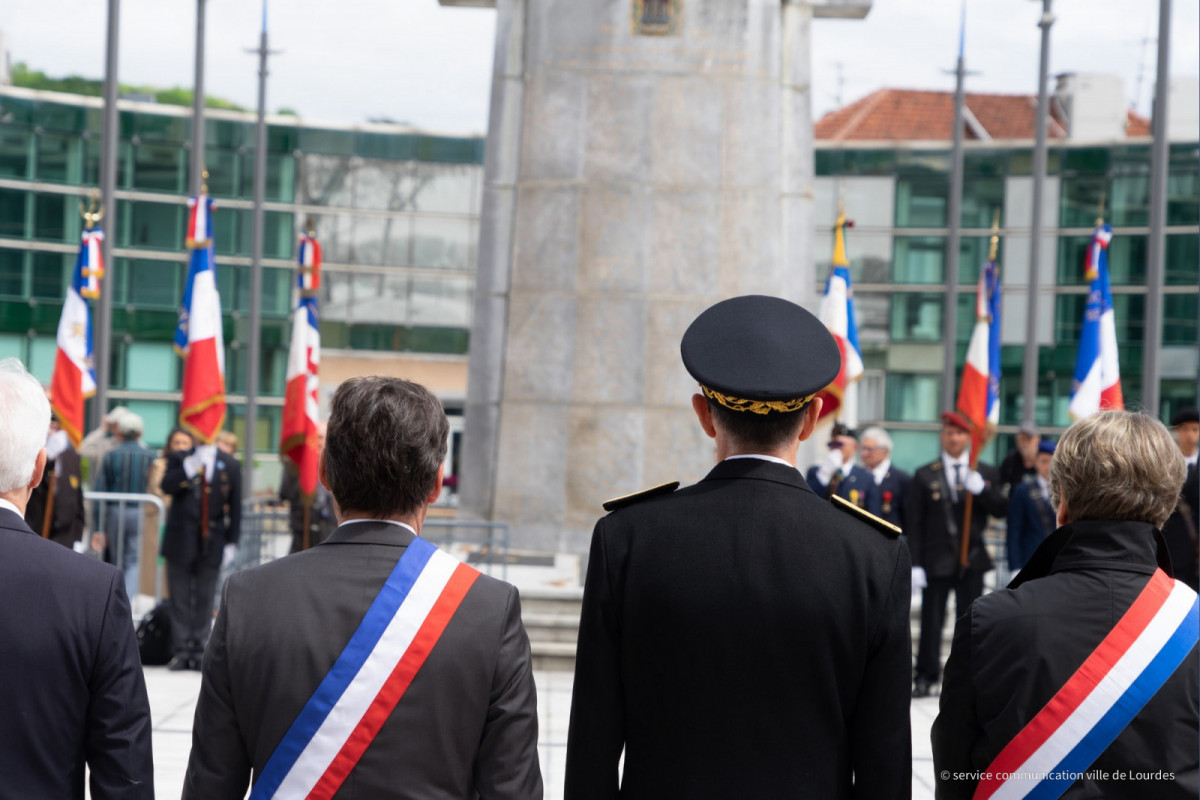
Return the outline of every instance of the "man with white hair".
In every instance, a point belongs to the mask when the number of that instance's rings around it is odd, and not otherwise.
[[[866,509],[870,512],[903,529],[903,509],[904,497],[911,479],[911,474],[893,466],[890,457],[893,447],[891,436],[881,427],[873,426],[863,430],[859,449],[860,459],[865,467],[872,473],[873,485],[868,493]]]
[[[122,416],[129,413],[129,409],[123,406],[116,406],[107,412],[102,421],[101,425],[87,434],[82,440],[78,449],[81,457],[89,463],[89,469],[90,483],[95,486],[97,476],[105,455],[111,450],[117,447],[121,442],[118,432],[118,424]]]
[[[4,688],[3,712],[0,716],[0,793],[13,798],[83,798],[86,765],[93,800],[150,800],[154,797],[150,711],[127,598],[120,572],[112,566],[83,556],[34,534],[21,518],[33,488],[42,482],[51,409],[41,386],[16,359],[0,360],[0,643],[0,683]]]

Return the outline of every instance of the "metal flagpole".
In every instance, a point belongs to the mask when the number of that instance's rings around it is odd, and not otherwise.
[[[201,194],[204,181],[203,174],[205,159],[204,80],[205,0],[197,0],[194,89],[191,144],[192,149],[191,174],[192,194],[197,196]]]
[[[961,203],[963,188],[963,112],[965,101],[964,85],[965,81],[964,49],[965,37],[965,11],[966,5],[964,0],[961,20],[959,49],[956,68],[956,80],[952,160],[948,208],[949,226],[946,259],[946,293],[944,319],[945,350],[943,376],[943,410],[954,408],[955,400],[955,385],[957,329],[958,268],[960,243]]]
[[[1160,351],[1162,346],[1164,269],[1167,166],[1169,145],[1168,136],[1169,31],[1171,7],[1171,0],[1160,0],[1157,71],[1153,113],[1153,134],[1150,203],[1150,233],[1148,247],[1142,382],[1142,408],[1157,419],[1160,411]]]
[[[1048,109],[1048,88],[1049,36],[1054,17],[1051,11],[1051,0],[1043,0],[1043,12],[1038,24],[1041,29],[1041,48],[1039,72],[1039,89],[1035,122],[1035,145],[1033,163],[1033,187],[1029,269],[1026,312],[1027,318],[1022,378],[1022,422],[1036,424],[1038,362],[1037,303],[1039,287],[1040,254],[1042,243],[1042,202],[1047,156],[1046,134]]]
[[[118,70],[119,0],[108,0],[107,38],[101,161],[101,203],[107,215],[105,226],[107,233],[101,243],[102,259],[109,272],[109,280],[102,283],[96,310],[96,321],[93,351],[97,385],[90,429],[99,427],[106,412],[111,366],[112,272],[114,265],[112,253],[116,232],[113,223],[116,218],[114,197],[115,193],[119,131],[117,102],[119,93]]]
[[[247,376],[246,380],[245,437],[243,479],[244,497],[253,498],[253,472],[256,438],[261,312],[263,232],[266,160],[266,129],[265,114],[268,47],[267,22],[267,2],[263,0],[262,28],[260,33],[258,99],[255,152],[252,258],[250,278],[250,302],[248,351],[246,359]]]

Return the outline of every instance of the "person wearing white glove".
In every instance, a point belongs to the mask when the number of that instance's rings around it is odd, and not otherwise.
[[[982,594],[984,574],[994,566],[984,544],[984,533],[990,516],[1005,517],[1008,505],[996,469],[980,461],[972,469],[969,450],[970,423],[954,411],[942,415],[941,454],[937,459],[919,468],[908,486],[904,503],[904,531],[908,538],[913,565],[912,584],[914,592],[922,584],[921,623],[913,697],[928,697],[941,676],[941,644],[949,595],[955,593],[955,616],[962,614]],[[967,566],[961,565],[962,532],[967,538]],[[968,497],[972,502],[968,529],[963,532]]]
[[[820,463],[809,468],[805,476],[810,488],[822,499],[828,499],[831,494],[836,494],[862,508],[866,507],[869,494],[874,486],[874,478],[869,469],[854,463],[858,447],[857,433],[842,423],[835,423],[831,431],[827,453]]]
[[[237,544],[229,543],[224,546],[220,569],[225,570],[231,567],[235,561],[237,549]]]

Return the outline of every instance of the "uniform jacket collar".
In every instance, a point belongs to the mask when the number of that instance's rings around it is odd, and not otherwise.
[[[804,478],[796,468],[761,459],[748,458],[727,460],[717,463],[703,481],[742,479],[762,480],[782,484],[812,492]]]
[[[316,547],[339,544],[381,544],[406,547],[414,540],[414,534],[408,528],[383,522],[366,521],[341,525],[325,540]]]
[[[1007,588],[1014,588],[1027,581],[1058,572],[1081,569],[1104,569],[1152,574],[1156,568],[1162,568],[1168,575],[1172,575],[1165,547],[1161,543],[1161,535],[1150,523],[1125,521],[1089,521],[1073,522],[1060,528],[1048,536],[1039,546],[1030,560]]]

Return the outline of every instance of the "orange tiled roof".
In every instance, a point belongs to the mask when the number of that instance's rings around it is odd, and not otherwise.
[[[815,138],[819,141],[950,141],[953,137],[954,93],[918,90],[880,89],[845,107],[825,115],[815,125]],[[992,139],[1034,139],[1037,96],[972,93],[966,93],[965,138],[972,141],[984,138],[982,131]],[[1149,120],[1128,112],[1127,136],[1150,136]],[[1065,138],[1061,117],[1052,100],[1050,107],[1049,139]]]

